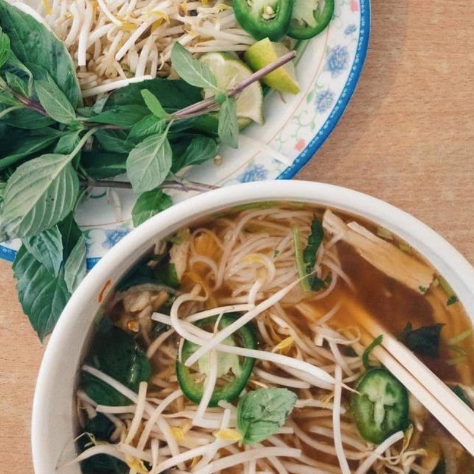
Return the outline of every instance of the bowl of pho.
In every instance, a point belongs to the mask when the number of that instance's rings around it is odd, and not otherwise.
[[[470,408],[474,402],[474,374],[472,316],[474,312],[474,269],[447,241],[416,219],[389,204],[345,188],[310,182],[274,182],[238,185],[210,192],[170,208],[134,230],[103,258],[74,293],[51,337],[40,371],[34,405],[32,439],[36,474],[213,473],[303,473],[468,473],[474,468],[474,460],[409,390],[386,368],[378,350],[382,341],[375,328],[382,328],[406,346]]]

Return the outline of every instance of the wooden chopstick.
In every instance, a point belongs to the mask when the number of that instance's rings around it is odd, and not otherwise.
[[[470,454],[474,456],[474,412],[440,379],[407,348],[397,340],[374,320],[366,318],[360,318],[359,322],[371,337],[383,336],[381,346],[376,347],[373,353],[387,368],[425,407],[431,413]]]

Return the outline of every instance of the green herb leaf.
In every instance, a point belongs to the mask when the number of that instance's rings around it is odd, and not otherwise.
[[[0,69],[5,65],[9,57],[10,53],[10,40],[8,36],[4,33],[3,32],[1,26],[0,28]]]
[[[22,159],[43,150],[55,142],[61,135],[60,131],[50,128],[46,128],[30,132],[26,134],[25,132],[11,134],[11,140],[3,145],[3,149],[0,155],[7,154],[0,159],[0,170],[4,169],[16,163]]]
[[[218,153],[218,144],[213,138],[202,135],[195,135],[191,140],[189,144],[183,153],[177,156],[175,152],[175,148],[172,144],[173,152],[173,162],[172,171],[176,172],[185,167],[201,164],[215,158]],[[182,139],[178,141],[182,142]]]
[[[72,153],[75,148],[76,148],[80,141],[81,130],[77,130],[73,131],[64,132],[60,138],[54,150],[54,154],[68,154]]]
[[[148,115],[141,120],[133,126],[129,133],[127,141],[129,142],[132,141],[142,140],[152,135],[161,134],[164,130],[166,124],[164,120],[160,119],[153,115]]]
[[[308,243],[303,253],[303,259],[306,265],[306,271],[308,275],[313,272],[316,264],[317,254],[320,247],[324,239],[324,232],[321,220],[316,217],[312,220],[311,229],[311,233],[308,239]],[[315,275],[310,275],[308,278],[308,283],[313,291],[318,291],[326,287],[326,283]]]
[[[366,370],[369,370],[374,367],[370,364],[370,362],[369,357],[373,350],[378,346],[382,344],[383,340],[383,336],[381,335],[380,335],[372,341],[372,342],[365,350],[362,356],[362,358],[363,364]]]
[[[130,151],[131,149],[126,142],[127,138],[128,132],[124,130],[98,130],[94,136],[99,143],[101,147],[104,151],[122,153]]]
[[[22,306],[23,311],[28,317],[33,327],[38,334],[41,341],[49,334],[51,333],[65,306],[70,297],[65,283],[61,276],[55,276],[29,252],[22,246],[17,255],[13,266],[14,276],[18,280],[17,287],[19,300]]]
[[[202,62],[194,58],[180,43],[176,42],[172,47],[171,54],[172,65],[178,75],[188,83],[196,87],[217,90],[217,81],[215,77],[208,66]]]
[[[125,332],[113,326],[105,320],[103,320],[88,352],[86,363],[100,370],[126,386],[134,392],[138,392],[139,386],[142,381],[149,381],[151,373],[150,364],[146,356],[132,337]],[[97,403],[109,406],[118,406],[130,404],[130,400],[102,381],[86,372],[81,372],[80,387]]]
[[[10,238],[25,237],[37,234],[53,226],[66,217],[74,208],[78,196],[79,184],[77,174],[70,163],[71,158],[67,155],[48,154],[29,161],[22,165],[16,170],[8,181],[5,193],[5,202],[2,214],[2,229]]]
[[[24,80],[16,75],[6,70],[5,74],[5,78],[8,85],[13,91],[20,95],[24,97],[29,97],[28,82]]]
[[[462,387],[459,385],[453,385],[455,386],[451,386],[451,389],[458,397],[460,399],[471,409],[472,409],[472,405],[470,401]]]
[[[126,166],[127,154],[106,152],[99,150],[95,150],[91,152],[83,152],[82,154],[81,163],[88,175],[93,178],[98,180],[105,179],[123,174],[126,172]]]
[[[160,186],[167,176],[171,168],[172,160],[172,151],[167,136],[167,129],[163,134],[150,136],[134,148],[129,154],[126,165],[128,177],[136,194],[140,194],[147,191],[150,191]]]
[[[286,389],[274,388],[269,389],[262,389],[250,392],[243,396],[238,404],[237,413],[237,425],[238,429],[242,435],[244,444],[253,444],[261,442],[277,432],[285,423],[287,418],[293,409],[297,400],[297,396],[292,392]]]
[[[439,351],[441,331],[445,324],[437,324],[430,326],[425,326],[415,330],[412,329],[412,324],[409,322],[400,335],[398,336],[398,340],[404,344],[415,353],[419,355],[434,358],[439,358]]]
[[[118,106],[112,109],[109,109],[104,111],[98,115],[93,116],[87,119],[88,122],[107,124],[128,127],[132,127],[146,116],[149,114],[148,109],[140,105],[128,105],[124,106]]]
[[[78,241],[72,250],[65,264],[64,278],[69,292],[72,294],[86,275],[86,250],[85,239],[82,234]]]
[[[70,254],[77,244],[82,236],[83,235],[76,222],[74,219],[74,213],[72,212],[57,225],[62,237],[63,253],[62,261],[66,262],[69,258]]]
[[[29,67],[36,66],[45,68],[74,107],[81,101],[81,95],[75,72],[75,67],[64,43],[57,38],[49,29],[30,15],[21,11],[4,0],[0,0],[0,26],[10,39],[10,47],[18,61]]]
[[[34,130],[41,129],[47,127],[51,125],[55,125],[56,122],[52,119],[41,114],[33,110],[29,109],[23,109],[16,111],[14,111],[4,118],[5,123],[14,127],[29,130]]]
[[[118,106],[133,105],[141,105],[145,107],[145,103],[141,94],[141,90],[148,90],[155,96],[156,96],[165,110],[170,113],[177,111],[202,100],[201,89],[194,87],[182,80],[172,80],[160,78],[156,78],[151,80],[142,81],[138,83],[131,84],[125,87],[112,92],[108,99],[104,110],[112,109]]]
[[[166,209],[172,206],[173,203],[171,197],[159,189],[146,192],[140,195],[132,210],[132,216],[133,224],[136,228],[153,216]]]
[[[0,88],[0,105],[4,105],[8,108],[12,106],[20,105],[19,104],[19,103],[11,94],[4,91],[3,92]]]
[[[233,148],[238,148],[239,125],[238,122],[236,100],[231,98],[227,98],[222,104],[219,113],[219,117],[218,134],[223,144],[227,145]]]
[[[157,117],[161,119],[167,118],[169,116],[162,106],[158,98],[147,89],[140,91],[144,101],[149,110]]]
[[[44,231],[37,235],[24,239],[23,243],[28,252],[34,256],[36,260],[42,264],[54,277],[58,276],[62,261],[63,249],[61,233],[56,225],[50,229]]]
[[[76,116],[74,108],[69,101],[65,94],[58,87],[51,77],[46,80],[35,80],[35,89],[41,104],[51,118],[60,123],[66,124],[70,124],[76,121]]]

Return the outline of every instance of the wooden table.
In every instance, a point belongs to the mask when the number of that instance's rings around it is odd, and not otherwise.
[[[474,78],[474,54],[471,47],[474,34],[474,3],[448,0],[373,0],[373,26],[370,51],[361,82],[348,110],[333,134],[311,163],[299,174],[298,178],[332,183],[353,188],[385,200],[415,215],[443,235],[474,264],[474,102],[472,98]],[[43,350],[17,302],[10,264],[0,261],[0,470],[3,474],[32,473],[29,433],[33,390]]]

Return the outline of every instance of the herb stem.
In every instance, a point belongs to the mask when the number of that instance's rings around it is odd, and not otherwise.
[[[96,127],[87,131],[87,132],[82,138],[75,148],[74,149],[69,155],[70,159],[72,160],[83,147],[91,136],[100,129],[98,128],[100,127]]]
[[[173,180],[164,181],[160,186],[161,189],[175,190],[187,192],[195,191],[196,192],[206,192],[219,188],[216,186],[186,180],[178,177]],[[105,188],[132,189],[131,183],[122,181],[102,180],[86,179],[81,181],[81,185],[90,187]]]
[[[272,63],[265,67],[257,71],[253,74],[245,79],[229,92],[228,96],[232,98],[240,94],[244,90],[252,84],[260,80],[272,72],[288,63],[294,59],[297,55],[296,51],[290,51]]]
[[[16,110],[23,109],[24,107],[23,105],[19,105],[17,106],[13,106],[9,108],[6,109],[0,113],[0,119],[7,115],[8,114]]]
[[[228,92],[228,97],[235,97],[244,91],[247,87],[260,80],[264,77],[277,69],[293,60],[296,56],[296,52],[292,50],[264,68],[254,73],[245,79],[234,88]],[[214,97],[211,97],[174,113],[172,117],[179,118],[188,118],[188,116],[196,116],[206,111],[210,108],[217,105]]]

